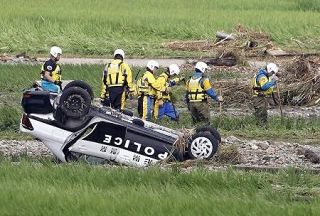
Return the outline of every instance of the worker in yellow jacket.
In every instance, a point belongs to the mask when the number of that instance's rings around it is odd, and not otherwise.
[[[123,111],[125,107],[125,102],[128,95],[129,94],[132,96],[135,92],[134,86],[132,78],[132,72],[128,64],[123,61],[125,56],[123,49],[117,49],[114,53],[114,59],[108,64],[106,66],[103,73],[101,94],[100,96],[102,105],[111,107],[120,111]]]
[[[197,123],[202,122],[206,124],[210,124],[210,113],[209,106],[207,102],[208,96],[218,102],[222,102],[223,100],[222,96],[218,96],[215,91],[212,87],[208,78],[203,75],[208,67],[206,63],[202,62],[197,62],[195,66],[195,70],[190,78],[186,83],[186,100],[188,104],[188,107],[191,113],[193,123]]]
[[[140,117],[144,120],[148,120],[148,121],[152,120],[154,105],[157,93],[161,88],[161,86],[154,76],[154,74],[159,67],[158,61],[150,60],[147,64],[146,72],[143,75],[137,82],[138,94],[138,112]]]
[[[164,71],[157,79],[158,82],[161,87],[161,91],[157,91],[157,95],[154,108],[154,116],[155,120],[159,120],[160,121],[164,116],[168,116],[172,120],[178,121],[179,117],[179,114],[171,100],[170,94],[171,88],[171,87],[175,85],[182,80],[184,80],[184,78],[180,78],[176,77],[176,78],[173,77],[179,75],[180,71],[179,67],[175,64],[171,64],[167,69],[165,73]]]
[[[268,115],[267,110],[268,104],[272,103],[272,101],[276,102],[274,97],[273,96],[275,86],[278,79],[277,74],[279,69],[277,65],[273,63],[269,63],[266,67],[259,70],[259,72],[255,75],[251,81],[252,85],[253,93],[252,101],[254,110],[254,115],[256,119],[257,125],[261,126],[262,127],[267,127],[267,119]]]

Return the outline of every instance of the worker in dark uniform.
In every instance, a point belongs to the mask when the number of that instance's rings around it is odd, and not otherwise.
[[[120,111],[124,111],[127,96],[131,97],[135,94],[135,90],[134,85],[132,79],[132,72],[128,64],[123,61],[125,56],[123,49],[117,49],[114,53],[114,58],[105,68],[103,74],[102,80],[101,101],[102,105],[111,107]]]
[[[50,50],[50,59],[45,62],[42,66],[41,71],[41,87],[45,90],[56,93],[60,92],[61,88],[61,73],[62,71],[59,64],[56,63],[60,60],[62,53],[62,49],[56,46],[52,46]]]
[[[252,102],[254,110],[254,114],[256,121],[257,125],[263,127],[267,128],[267,120],[268,114],[267,110],[269,104],[273,104],[274,100],[274,99],[273,95],[275,86],[278,79],[277,74],[279,69],[277,65],[273,63],[269,63],[265,68],[260,69],[258,73],[255,75],[251,81],[252,85],[253,93]]]
[[[197,62],[195,66],[195,70],[190,78],[186,83],[186,100],[188,104],[188,107],[191,113],[193,123],[198,123],[202,122],[207,125],[210,124],[210,113],[209,106],[207,100],[207,96],[209,96],[213,99],[218,102],[222,102],[223,100],[222,96],[218,96],[215,91],[211,86],[210,82],[208,78],[203,75],[208,67],[206,63],[202,62]]]

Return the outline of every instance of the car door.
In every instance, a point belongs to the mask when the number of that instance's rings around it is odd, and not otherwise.
[[[144,166],[166,158],[172,153],[176,156],[177,152],[173,149],[172,145],[176,139],[159,136],[152,130],[131,125],[119,124],[107,121],[101,121],[96,123],[95,124],[92,130],[87,135],[83,136],[72,145],[69,148],[70,151],[106,159],[106,160],[113,161],[123,164],[138,166]]]

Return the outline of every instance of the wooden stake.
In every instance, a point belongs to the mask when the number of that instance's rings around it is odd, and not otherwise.
[[[283,119],[283,113],[281,101],[280,91],[279,86],[277,81],[276,85],[278,98],[279,102],[279,106],[281,118],[281,122]]]
[[[221,115],[222,112],[222,102],[219,102],[219,111]],[[222,91],[223,90],[219,89],[219,95],[222,96]]]

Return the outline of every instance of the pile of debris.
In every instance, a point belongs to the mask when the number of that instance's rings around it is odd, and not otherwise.
[[[213,57],[205,61],[209,64],[220,66],[232,66],[237,64],[241,58],[246,57],[253,57],[264,56],[267,54],[267,50],[274,50],[274,45],[272,44],[270,36],[263,32],[259,31],[254,31],[250,30],[242,25],[237,25],[234,30],[234,33],[229,34],[222,32],[217,32],[215,41],[204,40],[192,41],[176,41],[167,43],[162,45],[163,47],[168,48],[172,50],[189,51],[197,51],[206,52]]]
[[[237,107],[245,105],[250,103],[252,95],[252,90],[250,84],[250,80],[246,81],[241,81],[237,79],[233,80],[225,80],[216,82],[214,87],[218,90],[218,94],[220,94],[223,96],[224,100],[225,107]]]
[[[0,54],[0,63],[19,63],[32,62],[30,63],[38,62],[38,59],[34,57],[31,57],[26,54],[26,52],[23,52],[18,54],[13,56],[14,55],[9,55],[6,53]]]
[[[282,70],[280,75],[279,86],[281,100],[281,104],[294,106],[315,105],[320,104],[320,57],[305,57],[301,56],[295,58],[288,63],[282,66]],[[214,83],[214,88],[221,92],[224,98],[224,103],[226,107],[237,107],[250,104],[252,96],[252,89],[250,81],[253,75],[249,77],[238,79],[221,80]],[[278,100],[278,96],[276,92],[274,95],[276,101]]]
[[[318,104],[320,100],[320,59],[313,57],[302,57],[295,58],[291,63],[285,65],[285,71],[282,76],[281,79],[284,84],[283,88],[285,88],[282,92],[283,104],[296,105]]]

